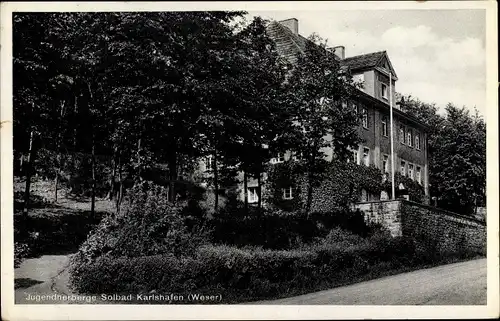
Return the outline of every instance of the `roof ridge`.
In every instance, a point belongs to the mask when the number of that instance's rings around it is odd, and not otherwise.
[[[344,60],[357,58],[370,55],[380,54],[384,53],[387,54],[387,51],[385,50],[381,50],[383,51],[379,51],[367,53],[362,54],[349,57],[345,58]]]
[[[288,28],[280,23],[279,21],[273,20],[272,22],[280,28],[282,32],[284,32],[287,34],[294,44],[299,50],[299,51],[303,53],[304,51],[302,47],[298,44],[294,38],[295,34]]]
[[[384,54],[380,56],[376,63],[376,65],[380,65],[379,64],[382,60],[383,59],[387,56],[387,52],[385,50],[382,52],[380,52]]]

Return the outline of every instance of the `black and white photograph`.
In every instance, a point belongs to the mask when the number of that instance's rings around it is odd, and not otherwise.
[[[48,310],[50,305],[81,312],[74,317],[95,319],[142,318],[315,318],[345,318],[377,318],[370,310],[352,311],[344,306],[383,309],[385,316],[415,318],[419,313],[401,307],[429,309],[428,316],[462,313],[456,317],[498,317],[498,123],[496,1],[362,2],[294,2],[274,3],[258,2],[156,3],[22,3],[2,3],[2,182],[2,320],[67,319],[73,313]]]

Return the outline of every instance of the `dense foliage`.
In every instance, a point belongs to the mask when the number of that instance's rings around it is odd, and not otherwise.
[[[176,293],[186,295],[194,290],[204,293],[222,293],[224,303],[233,303],[291,296],[325,289],[366,279],[389,274],[396,270],[409,270],[426,265],[446,262],[452,258],[449,253],[430,256],[425,254],[425,250],[417,250],[412,239],[399,238],[391,239],[384,233],[376,233],[365,239],[342,230],[336,229],[331,232],[325,240],[299,249],[287,250],[268,250],[254,247],[238,248],[225,245],[209,245],[200,247],[192,257],[178,258],[171,255],[144,256],[133,258],[102,256],[92,263],[82,264],[77,273],[72,274],[72,284],[76,290],[86,293],[150,293],[154,291],[160,293]],[[462,257],[474,256],[474,253],[461,253]]]
[[[174,205],[168,201],[168,190],[163,187],[144,182],[133,187],[129,196],[128,205],[125,210],[118,214],[105,217],[80,248],[78,255],[83,261],[91,261],[100,256],[107,255],[114,257],[124,256],[133,257],[145,255],[153,255],[169,253],[179,256],[191,253],[201,244],[206,241],[204,232],[199,224],[200,218],[200,210],[195,206],[181,203]]]
[[[297,211],[291,212],[273,209],[264,209],[259,211],[256,207],[247,212],[241,207],[224,208],[209,224],[212,228],[212,242],[233,245],[240,247],[248,245],[274,249],[289,249],[310,243],[315,240],[326,236],[332,228],[341,228],[364,237],[380,227],[365,224],[363,213],[346,210],[312,212],[308,214],[303,211]]]
[[[375,195],[380,195],[381,190],[387,190],[387,186],[382,182],[382,175],[379,169],[372,166],[368,167],[338,160],[334,160],[326,165],[324,173],[325,177],[319,182],[313,192],[311,202],[311,212],[330,212],[340,211],[348,209],[353,202],[358,202],[362,190]],[[308,185],[307,178],[302,174],[300,162],[288,161],[283,163],[272,165],[268,173],[267,194],[268,203],[276,207],[284,210],[291,211],[303,207],[306,202],[308,196],[306,191]],[[288,200],[283,198],[283,194],[282,189],[292,187],[293,198]]]
[[[341,68],[340,63],[334,54],[326,49],[326,43],[321,41],[318,37],[313,35],[306,44],[306,48],[298,57],[298,61],[287,82],[286,90],[289,94],[288,103],[296,129],[291,136],[293,142],[291,150],[302,159],[301,166],[306,178],[304,209],[308,213],[311,209],[314,189],[319,186],[326,176],[326,168],[328,163],[325,159],[324,147],[331,147],[335,158],[344,160],[348,152],[348,148],[356,146],[359,141],[357,130],[358,118],[354,110],[343,103],[348,101],[354,96],[355,88],[352,78],[346,71]]]
[[[462,214],[474,214],[475,208],[486,204],[486,123],[477,111],[474,115],[465,107],[460,108],[450,104],[446,106],[444,114],[440,114],[437,107],[432,104],[428,104],[409,96],[401,98],[401,106],[404,111],[412,115],[429,126],[428,138],[427,142],[429,162],[429,176],[430,196],[437,198],[437,205],[442,208]]]

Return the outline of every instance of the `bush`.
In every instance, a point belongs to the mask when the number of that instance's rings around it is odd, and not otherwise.
[[[344,247],[350,246],[357,245],[363,242],[363,238],[358,235],[356,235],[349,231],[344,230],[339,227],[335,227],[327,234],[325,238],[321,239],[321,242],[324,244],[336,245],[341,246],[346,246]]]
[[[211,222],[213,233],[213,242],[239,246],[252,245],[272,249],[290,249],[326,236],[332,229],[338,227],[361,236],[367,235],[374,229],[365,223],[363,215],[360,211],[353,212],[345,210],[334,212],[318,212],[307,215],[303,212],[289,212],[277,209],[263,209],[259,210],[250,206],[247,214],[242,206],[222,209]]]
[[[187,293],[192,290],[220,293],[229,298],[235,298],[270,297],[284,294],[298,286],[302,288],[307,286],[307,280],[302,277],[311,273],[314,267],[311,263],[317,254],[304,251],[280,251],[264,250],[256,248],[250,249],[239,249],[227,246],[201,246],[193,257],[176,257],[170,254],[129,258],[125,257],[115,258],[105,255],[91,262],[76,265],[72,264],[70,280],[73,289],[81,293],[104,293],[133,292],[137,293],[154,291],[163,292]]]
[[[412,269],[422,265],[415,240],[404,237],[393,238],[383,229],[374,230],[370,235],[364,238],[351,232],[334,227],[324,238],[292,250],[275,250],[249,246],[242,248],[225,245],[202,245],[189,256],[176,256],[170,253],[149,256],[133,257],[114,257],[105,254],[95,260],[72,266],[70,282],[77,291],[88,293],[103,293],[158,292],[186,294],[192,292],[221,293],[226,303],[240,302],[291,296],[347,284],[387,274],[392,271]]]
[[[14,245],[14,268],[18,268],[24,259],[28,257],[30,250],[29,244],[25,243],[15,242]]]
[[[130,257],[149,256],[163,254],[183,255],[193,253],[198,246],[206,241],[205,233],[201,229],[197,229],[196,218],[200,214],[196,212],[191,216],[190,210],[196,211],[184,203],[173,205],[167,201],[167,190],[163,187],[146,183],[134,186],[129,197],[129,206],[118,215],[109,215],[105,217],[80,248],[80,258],[84,261],[90,261],[104,255],[115,257],[125,256]],[[188,230],[188,223],[190,228],[193,233]]]
[[[300,215],[284,215],[281,212],[264,209],[258,212],[256,208],[250,207],[248,214],[242,214],[244,209],[238,209],[234,211],[226,210],[220,213],[210,222],[213,232],[212,236],[215,243],[219,243],[240,246],[250,245],[257,246],[261,246],[265,248],[280,249],[293,247],[300,243],[309,241],[312,237],[317,236],[317,228],[313,222]]]

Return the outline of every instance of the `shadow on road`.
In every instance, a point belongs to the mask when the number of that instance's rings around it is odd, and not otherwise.
[[[43,283],[42,281],[36,280],[29,278],[16,278],[14,281],[14,287],[17,291],[17,289],[21,289],[28,288],[35,285]]]

